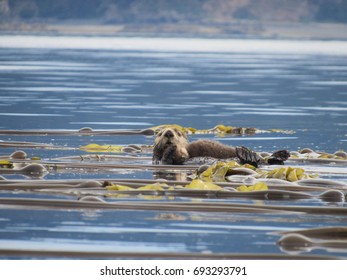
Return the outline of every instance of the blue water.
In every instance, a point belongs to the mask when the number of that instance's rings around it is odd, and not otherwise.
[[[211,128],[218,124],[271,129],[294,130],[295,134],[265,133],[248,136],[221,137],[209,134],[190,136],[190,140],[201,138],[213,138],[229,145],[243,145],[258,151],[272,151],[280,149],[297,150],[305,147],[328,152],[347,149],[347,42],[246,40],[176,39],[73,37],[44,37],[2,36],[0,42],[0,130],[55,129],[77,130],[82,127],[97,129],[142,129],[160,124],[173,123],[200,129]],[[276,231],[326,226],[347,226],[346,217],[298,215],[203,213],[176,213],[184,219],[174,221],[157,219],[158,211],[107,210],[83,211],[31,210],[0,208],[0,248],[38,248],[77,248],[137,252],[279,253]],[[141,135],[107,136],[34,136],[0,135],[1,141],[25,141],[47,143],[76,149],[63,150],[23,149],[30,155],[49,160],[57,157],[86,154],[78,147],[91,143],[121,145],[151,145],[154,137]],[[152,171],[72,172],[51,172],[45,176],[44,180],[61,179],[126,178],[153,179]],[[347,257],[347,252],[329,252],[315,249],[311,254],[323,254]],[[17,148],[0,148],[0,156],[12,153]],[[2,175],[8,179],[27,179],[20,175]],[[10,192],[2,191],[0,197],[19,196]],[[307,200],[305,205],[317,205],[315,201]],[[35,197],[38,195],[27,193],[24,197]]]

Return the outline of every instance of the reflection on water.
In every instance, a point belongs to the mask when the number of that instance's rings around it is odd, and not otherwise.
[[[170,47],[163,49],[154,45],[148,51],[149,42],[147,38],[137,45],[139,39],[83,38],[61,38],[58,43],[54,37],[41,37],[34,40],[30,37],[3,37],[1,45],[13,48],[1,48],[1,118],[0,127],[4,129],[9,128],[79,128],[82,124],[102,129],[108,122],[118,128],[151,126],[168,122],[201,128],[212,127],[219,122],[247,127],[295,129],[301,137],[296,141],[282,141],[281,146],[290,149],[306,146],[331,151],[343,148],[345,131],[338,123],[345,123],[347,109],[344,100],[347,71],[341,42],[305,42],[208,40],[209,44],[200,49],[189,49],[200,41],[187,40],[183,51],[175,51]],[[321,53],[303,51],[310,48]],[[141,118],[152,121],[137,122]],[[183,40],[177,39],[178,48]],[[295,43],[296,49],[288,48]],[[28,47],[18,50],[13,47]],[[104,48],[98,46],[105,41]],[[160,42],[167,47],[165,40]],[[261,147],[271,148],[270,144]],[[265,44],[269,49],[262,49]],[[245,48],[241,54],[241,46]]]
[[[347,42],[246,40],[172,39],[73,37],[44,37],[2,36],[0,43],[0,129],[77,129],[87,126],[97,129],[140,129],[165,123],[176,123],[187,127],[210,128],[220,123],[228,125],[266,129],[277,128],[296,131],[293,135],[277,134],[235,137],[217,137],[213,135],[191,136],[191,139],[214,137],[226,144],[247,146],[259,151],[273,151],[277,149],[297,150],[304,147],[331,152],[346,148],[347,90]],[[156,211],[99,211],[91,215],[79,211],[31,210],[30,215],[24,210],[1,209],[0,250],[8,247],[45,248],[76,246],[90,251],[107,248],[111,251],[194,252],[280,253],[276,243],[279,237],[268,233],[312,227],[347,225],[343,217],[304,215],[242,214],[229,214],[177,213],[184,216],[182,220],[158,219]],[[75,148],[91,143],[122,145],[135,144],[151,145],[153,138],[140,135],[79,137],[75,136],[36,136],[0,135],[1,141],[28,141],[52,144]],[[114,170],[107,173],[84,172],[49,173],[44,179],[99,178],[123,178],[148,179],[153,177],[152,171]],[[25,149],[29,155],[50,159],[62,156],[84,154],[78,150],[47,150]],[[10,154],[14,148],[2,148],[0,156]],[[19,175],[10,175],[7,179],[24,178]],[[318,202],[309,200],[301,203],[311,205]],[[336,253],[337,256],[347,256],[345,251]],[[338,179],[346,181],[345,174]],[[0,193],[7,197],[10,193]]]

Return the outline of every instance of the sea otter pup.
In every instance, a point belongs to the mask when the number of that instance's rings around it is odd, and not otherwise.
[[[161,130],[158,134],[154,142],[153,157],[153,164],[172,164],[174,165],[183,164],[189,159],[201,157],[206,158],[223,159],[236,158],[243,164],[248,163],[257,167],[260,164],[265,163],[265,159],[253,151],[245,147],[233,147],[225,145],[215,141],[207,140],[200,140],[188,143],[187,137],[185,133],[176,128],[169,127]],[[289,156],[289,152],[285,150],[274,152],[266,162],[269,164],[282,164]]]

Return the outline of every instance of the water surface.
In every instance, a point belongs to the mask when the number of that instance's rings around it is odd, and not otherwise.
[[[234,40],[221,39],[167,39],[87,37],[1,36],[0,41],[0,130],[77,130],[84,126],[99,129],[142,129],[166,123],[173,123],[200,129],[211,128],[218,124],[271,129],[294,130],[294,134],[270,133],[242,136],[192,135],[189,140],[203,138],[215,139],[229,145],[243,145],[258,151],[272,151],[280,149],[295,151],[305,147],[332,153],[338,150],[346,150],[347,120],[347,42],[329,41]],[[318,227],[347,226],[345,216],[289,215],[273,214],[177,212],[178,220],[162,219],[159,211],[113,210],[76,210],[70,211],[33,209],[27,210],[0,208],[0,248],[34,248],[68,250],[107,250],[120,252],[273,253],[286,254],[275,244],[279,237],[275,232]],[[24,149],[30,157],[37,156],[47,160],[63,156],[85,155],[78,147],[91,143],[119,145],[151,145],[154,137],[138,135],[106,136],[75,136],[67,135],[27,136],[0,134],[0,141],[29,141],[63,146],[70,149]],[[89,172],[72,170],[64,172],[50,172],[42,180],[120,178],[153,179],[153,170],[118,170]],[[255,201],[248,199],[204,200],[213,203],[228,202],[305,205],[328,205],[317,200],[273,202]],[[1,191],[0,197],[43,197],[39,194]],[[306,253],[347,257],[347,251],[330,252],[322,249]],[[347,182],[344,167],[337,167],[341,175],[324,174],[325,178],[336,178],[342,182]],[[0,155],[8,155],[19,148],[1,148]],[[149,201],[140,197],[119,199],[125,201]],[[29,179],[20,175],[4,175],[8,179]],[[46,195],[47,198],[76,199],[68,196]],[[176,201],[195,202],[189,198],[175,198]],[[159,201],[170,202],[167,198],[158,198]],[[334,206],[346,207],[345,203]]]

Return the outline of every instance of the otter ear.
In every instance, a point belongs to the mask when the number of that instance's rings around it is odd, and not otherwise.
[[[175,128],[174,129],[175,131],[179,137],[183,137],[187,139],[187,137],[186,133],[182,130]]]

